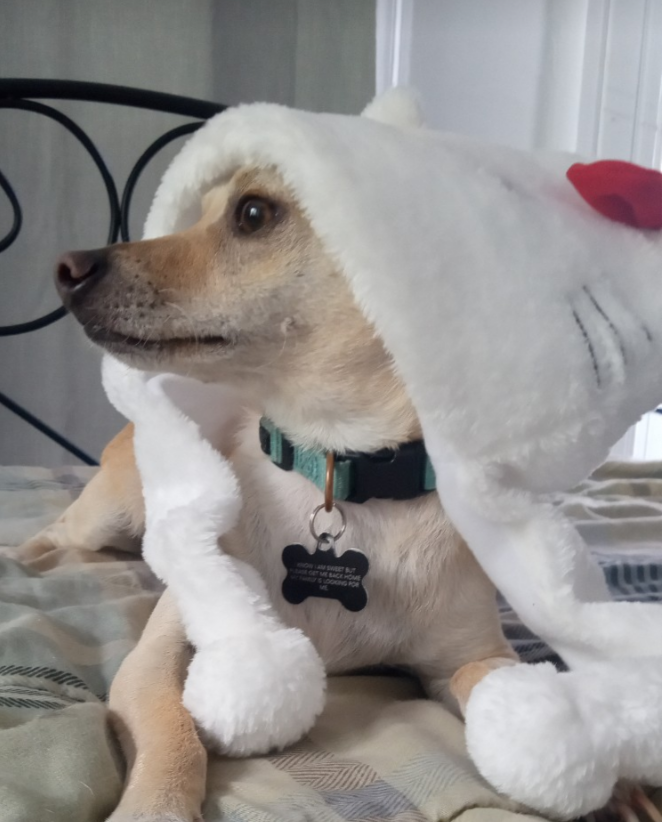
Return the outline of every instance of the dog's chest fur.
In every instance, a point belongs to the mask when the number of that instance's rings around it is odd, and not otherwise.
[[[282,559],[283,548],[297,542],[312,552],[316,545],[308,526],[311,511],[322,501],[322,493],[301,475],[279,469],[261,452],[255,432],[246,430],[232,460],[240,482],[244,502],[239,526],[222,540],[224,550],[250,563],[260,572],[269,589],[272,602],[282,619],[289,625],[301,628],[315,644],[330,674],[371,665],[384,664],[407,666],[436,677],[445,675],[446,662],[452,671],[458,657],[464,656],[463,627],[467,622],[467,639],[472,646],[485,638],[479,627],[482,613],[494,620],[494,590],[443,513],[436,493],[406,502],[375,500],[362,504],[342,504],[347,518],[347,530],[337,543],[337,554],[349,549],[362,550],[371,564],[364,581],[369,603],[360,612],[350,612],[337,600],[311,597],[297,606],[285,601],[281,588],[286,572]],[[325,520],[323,511],[319,516],[320,526],[337,527],[338,516]]]

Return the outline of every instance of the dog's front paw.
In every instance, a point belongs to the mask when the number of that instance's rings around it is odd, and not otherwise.
[[[32,563],[60,548],[60,545],[57,539],[55,526],[51,525],[23,543],[13,553],[13,558],[22,563],[27,564]]]
[[[611,799],[603,808],[588,815],[587,819],[591,822],[662,822],[662,807],[651,798],[644,787],[626,781],[622,781],[617,784]]]
[[[223,753],[238,756],[260,754],[292,744],[303,736],[312,726],[324,706],[325,672],[321,660],[307,637],[297,629],[280,628],[267,632],[232,636],[197,651],[191,663],[182,701],[194,718],[206,743]]]
[[[91,550],[62,543],[53,528],[47,528],[17,548],[10,557],[38,572],[45,572],[64,565],[86,563],[107,562],[112,555],[96,550]]]

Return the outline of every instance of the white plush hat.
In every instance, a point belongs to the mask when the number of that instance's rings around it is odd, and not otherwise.
[[[545,667],[503,669],[488,676],[473,692],[467,714],[469,748],[481,771],[496,787],[542,811],[566,817],[592,809],[606,799],[619,775],[662,784],[662,605],[611,603],[602,575],[574,530],[541,495],[570,488],[600,463],[627,428],[662,399],[662,231],[617,223],[591,207],[565,176],[575,159],[567,155],[536,155],[426,130],[410,97],[397,90],[370,105],[362,117],[310,113],[264,104],[237,107],[212,119],[191,138],[164,175],[145,226],[146,239],[181,230],[198,219],[202,193],[243,165],[272,166],[278,169],[349,282],[358,303],[384,341],[417,409],[443,506],[481,564],[524,621],[562,656],[572,672],[559,675]],[[130,416],[125,399],[111,368],[106,380],[112,400]],[[637,725],[626,714],[635,709],[643,720]]]

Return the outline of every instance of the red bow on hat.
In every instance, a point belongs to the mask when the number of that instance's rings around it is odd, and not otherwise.
[[[602,215],[614,221],[638,228],[647,229],[662,229],[662,172],[652,169],[644,168],[628,162],[613,160],[606,160],[587,164],[578,163],[571,166],[567,172],[567,177],[584,200]]]

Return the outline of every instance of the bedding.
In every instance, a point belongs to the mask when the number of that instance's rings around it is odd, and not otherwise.
[[[116,552],[59,551],[23,567],[15,559],[15,547],[60,513],[80,491],[94,469],[0,468],[0,653],[0,816],[3,822],[94,822],[105,819],[120,796],[124,765],[108,728],[104,700],[116,669],[136,641],[160,593],[160,585],[141,560]],[[331,678],[327,708],[312,732],[301,743],[276,755],[234,761],[217,758],[211,761],[205,822],[269,822],[307,820],[326,822],[428,822],[457,819],[467,822],[511,822],[528,817],[526,810],[498,796],[480,777],[464,751],[462,724],[439,705],[424,699],[416,682],[404,676],[361,675]],[[662,463],[609,463],[574,491],[555,500],[570,515],[601,561],[611,589],[621,599],[662,599]],[[505,602],[501,606],[507,634],[522,657],[531,661],[552,658],[548,649],[522,626]]]

